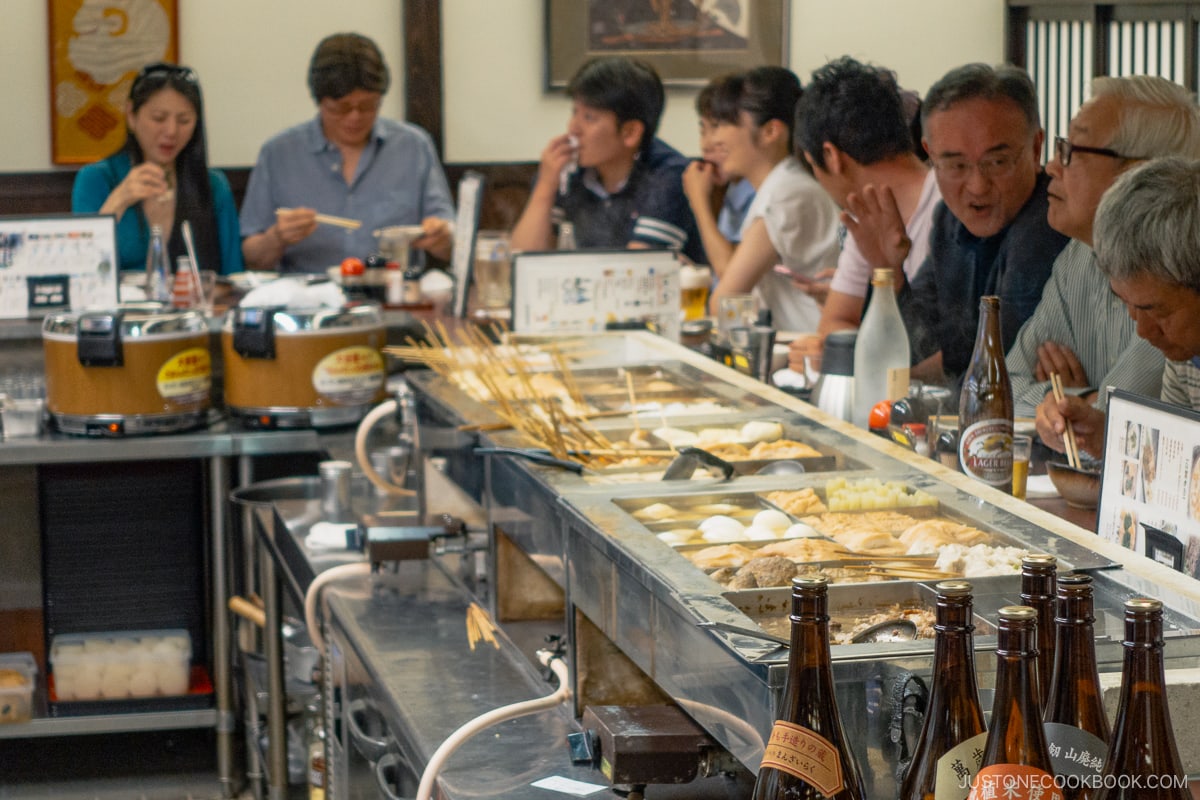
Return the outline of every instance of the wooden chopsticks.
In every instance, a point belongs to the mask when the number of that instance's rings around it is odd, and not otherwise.
[[[1080,468],[1080,460],[1078,447],[1073,426],[1070,420],[1066,420],[1064,442],[1066,446],[1066,453],[1069,465],[1076,470]],[[1061,402],[1065,396],[1060,373],[1055,372],[1050,375],[1053,395],[1056,401]]]
[[[340,227],[351,230],[357,230],[363,226],[361,221],[333,215],[318,213],[315,216],[315,220],[319,223]],[[287,211],[292,209],[280,208],[276,212]]]

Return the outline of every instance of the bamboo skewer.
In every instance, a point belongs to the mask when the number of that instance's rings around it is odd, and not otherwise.
[[[470,649],[474,651],[479,641],[486,641],[498,650],[499,646],[494,634],[497,629],[487,612],[473,601],[467,608],[466,615],[466,627]]]
[[[362,227],[362,222],[358,220],[332,215],[317,213],[314,218],[317,223],[326,224],[351,230],[356,230]],[[293,210],[289,208],[278,208],[275,213],[278,213]]]
[[[1066,448],[1066,453],[1069,465],[1076,470],[1080,468],[1080,460],[1078,447],[1072,422],[1066,419],[1064,441]],[[1061,402],[1065,397],[1060,373],[1055,372],[1050,375],[1053,394],[1056,401]]]

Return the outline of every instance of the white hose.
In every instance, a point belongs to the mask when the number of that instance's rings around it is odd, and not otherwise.
[[[371,563],[363,561],[333,567],[318,574],[308,588],[304,601],[304,615],[306,627],[313,644],[323,660],[326,656],[324,639],[320,634],[316,618],[319,598],[320,593],[327,583],[347,577],[369,575],[371,568]]]
[[[430,800],[439,773],[443,765],[456,750],[470,738],[485,729],[499,723],[554,707],[570,698],[568,667],[562,657],[545,650],[539,650],[537,654],[542,664],[550,668],[559,681],[559,688],[550,695],[513,704],[492,710],[462,725],[441,744],[430,759],[422,775],[417,794],[416,800]]]
[[[383,492],[397,496],[416,496],[417,492],[391,483],[378,473],[370,463],[367,448],[368,439],[372,429],[378,421],[395,413],[398,403],[394,400],[387,400],[375,407],[361,420],[356,431],[355,440],[355,453],[359,466],[369,481]]]

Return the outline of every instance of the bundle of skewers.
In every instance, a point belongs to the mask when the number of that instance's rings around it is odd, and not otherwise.
[[[523,435],[531,444],[557,459],[572,460],[593,468],[602,468],[628,458],[669,458],[678,454],[673,448],[660,450],[619,446],[589,423],[596,417],[633,414],[635,434],[641,433],[636,411],[637,403],[631,376],[626,375],[631,411],[597,412],[588,404],[571,369],[568,354],[585,343],[582,339],[549,342],[535,353],[540,360],[549,359],[549,369],[531,369],[529,352],[507,344],[496,344],[484,331],[467,325],[451,333],[440,320],[433,325],[425,323],[426,334],[423,342],[410,337],[406,345],[383,348],[385,353],[409,362],[422,364],[460,387],[476,387],[475,398],[487,403],[501,421],[495,424],[462,426],[462,430],[493,430],[512,429]],[[507,332],[500,326],[491,333],[503,343]]]

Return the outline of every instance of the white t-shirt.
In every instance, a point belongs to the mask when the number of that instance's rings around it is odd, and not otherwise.
[[[780,263],[796,275],[811,276],[836,264],[838,256],[838,209],[824,190],[794,157],[789,156],[775,166],[759,187],[742,225],[743,240],[751,224],[761,218],[764,222],[770,242],[780,257]],[[754,290],[761,304],[771,310],[773,328],[786,331],[815,331],[820,318],[820,307],[813,298],[794,286],[788,276],[772,271],[762,277]]]
[[[929,241],[934,209],[942,198],[932,168],[926,176],[916,209],[906,225],[906,232],[911,242],[911,249],[902,267],[910,283],[914,279],[929,253]],[[869,286],[873,268],[866,261],[852,235],[847,235],[838,262],[836,271],[831,283],[831,290],[856,297],[865,297]]]

